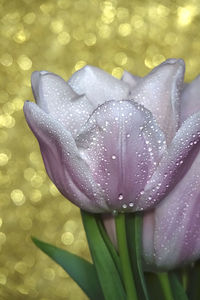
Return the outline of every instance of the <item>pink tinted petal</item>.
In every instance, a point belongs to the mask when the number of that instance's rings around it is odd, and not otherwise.
[[[101,187],[110,208],[114,210],[124,211],[135,211],[138,204],[138,195],[143,189],[147,181],[155,170],[157,164],[165,148],[165,143],[163,135],[159,128],[153,119],[151,113],[142,106],[132,101],[110,101],[97,108],[87,123],[81,134],[77,137],[76,142],[83,157],[90,167],[97,184]],[[151,207],[151,201],[147,204]]]
[[[102,70],[96,67],[90,66],[86,66],[72,75],[68,82],[68,83],[76,93],[80,95],[85,94],[90,101],[93,105],[93,108],[95,108],[99,105],[107,101],[112,100],[117,100],[128,99],[129,92],[129,88],[128,84],[122,81],[115,78],[109,74]]]
[[[102,216],[102,220],[106,231],[111,241],[117,250],[118,245],[117,247],[117,244],[116,228],[115,226],[115,218],[110,214],[103,214]]]
[[[156,210],[155,215],[155,229],[154,240],[156,259],[156,265],[161,268],[166,269],[174,268],[200,258],[200,183],[200,176],[199,172],[200,168],[200,154],[199,152],[191,167],[185,176],[169,195],[164,200]]]
[[[138,202],[141,207],[145,205],[147,206],[151,199],[150,203],[154,201],[156,203],[162,199],[181,179],[186,173],[190,167],[198,152],[199,143],[200,139],[200,112],[192,116],[185,121],[180,128],[173,140],[168,150],[164,154],[157,169],[151,178],[146,185],[144,190]]]
[[[181,122],[185,121],[188,117],[197,112],[200,111],[200,75],[199,75],[189,84],[185,85],[184,89],[183,90],[181,102]]]
[[[74,140],[69,132],[57,122],[49,115],[44,112],[35,104],[27,101],[24,106],[24,110],[27,122],[28,122],[29,126],[37,138],[40,146],[46,169],[49,176],[64,196],[80,207],[88,211],[95,212],[104,212],[107,208],[106,204],[99,193],[99,190],[93,179],[86,163],[82,160],[80,156]],[[95,201],[97,197],[98,201]]]
[[[36,99],[37,104],[46,112],[50,114],[59,122],[64,126],[65,126],[67,130],[71,132],[74,137],[86,121],[92,112],[93,108],[86,97],[77,95],[65,81],[60,77],[52,73],[49,73],[45,71],[41,72],[34,72],[32,75],[32,82],[33,92]]]
[[[155,256],[154,249],[154,241],[155,221],[155,216],[154,209],[153,211],[147,212],[144,214],[143,219],[143,233],[142,237],[143,253],[143,258],[144,266],[145,270],[152,270],[152,266],[154,265]]]
[[[133,75],[127,71],[124,71],[121,80],[125,82],[129,85],[131,89],[135,87],[139,82],[141,78],[137,76]]]
[[[184,75],[184,64],[183,60],[169,59],[154,69],[145,77],[141,79],[132,91],[131,95],[133,99],[137,102],[143,105],[152,112],[162,130],[165,133],[168,144],[175,134],[178,127],[179,122],[180,104],[180,94],[182,87]]]

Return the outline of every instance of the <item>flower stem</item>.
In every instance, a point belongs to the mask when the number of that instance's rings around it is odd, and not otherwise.
[[[125,215],[123,214],[118,214],[115,218],[118,245],[120,260],[122,269],[122,273],[127,294],[127,300],[138,300],[137,293],[133,276],[131,268],[131,263],[128,251],[128,248],[126,234],[125,219]]]
[[[158,273],[158,277],[163,291],[165,293],[163,293],[165,297],[165,300],[173,300],[174,298],[172,294],[172,293],[169,280],[168,275],[168,273]]]

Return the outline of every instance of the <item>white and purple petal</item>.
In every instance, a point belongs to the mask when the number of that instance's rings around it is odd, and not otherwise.
[[[181,122],[183,122],[189,117],[193,114],[199,111],[200,111],[200,75],[199,75],[190,83],[185,85],[183,90],[181,102]]]
[[[71,134],[60,124],[49,115],[44,112],[35,104],[27,101],[24,106],[24,112],[29,126],[38,140],[46,169],[49,176],[64,196],[83,209],[92,212],[104,212],[108,209],[106,203],[99,192],[99,189],[95,182],[88,166],[82,158],[81,158],[75,142]]]
[[[44,71],[41,72],[34,72],[32,75],[32,86],[34,95],[37,103],[40,108],[44,111],[52,116],[56,120],[62,124],[75,137],[81,128],[87,120],[94,109],[88,99],[84,95],[80,96],[75,93],[72,89],[62,78],[55,74]]]
[[[122,81],[127,83],[130,87],[130,89],[134,88],[139,82],[141,78],[137,76],[133,75],[127,71],[124,71],[121,79]]]
[[[149,181],[147,183],[144,190],[139,198],[138,202],[142,209],[143,206],[147,207],[149,200],[151,200],[150,203],[154,201],[156,203],[160,201],[169,191],[173,189],[176,184],[182,179],[189,169],[198,152],[200,141],[200,113],[198,113],[193,115],[184,122],[178,131],[171,144],[167,151],[164,153],[162,158],[156,170]]]
[[[142,106],[132,101],[109,101],[97,108],[78,137],[76,138],[76,142],[82,157],[90,167],[95,180],[105,194],[105,198],[110,210],[129,211],[135,211],[138,204],[136,200],[138,195],[143,190],[146,183],[155,170],[165,149],[165,142],[163,134],[153,118],[151,113]],[[152,201],[149,201],[148,206],[151,206]]]
[[[85,94],[86,96],[92,104],[94,109],[95,109],[100,105],[107,101],[112,100],[124,100],[129,98],[130,90],[129,86],[127,83],[117,79],[112,76],[106,72],[96,67],[88,65],[78,71],[72,75],[68,82],[71,87],[77,94],[81,95]]]
[[[180,94],[182,87],[184,75],[184,64],[183,60],[169,59],[160,65],[152,70],[148,75],[143,78],[139,80],[138,84],[132,89],[131,96],[135,101],[143,105],[152,112],[158,123],[161,128],[165,134],[168,145],[174,136],[179,125],[180,105]]]
[[[200,192],[199,188],[200,184],[200,176],[199,172],[200,168],[200,151],[192,165],[184,177],[160,204],[156,208],[154,213],[146,214],[144,218],[143,238],[144,256],[147,268],[158,268],[162,270],[168,270],[173,269],[181,265],[187,264],[200,258]],[[149,242],[147,236],[151,236],[153,243]]]

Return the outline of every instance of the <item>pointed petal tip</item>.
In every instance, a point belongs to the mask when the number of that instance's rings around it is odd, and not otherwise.
[[[175,59],[177,58],[170,58],[168,59],[161,64],[162,65],[172,65],[176,68],[174,69],[180,70],[181,73],[184,73],[185,69],[185,63],[183,59],[179,58]]]

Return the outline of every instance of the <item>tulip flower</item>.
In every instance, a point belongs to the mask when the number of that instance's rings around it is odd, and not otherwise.
[[[185,108],[188,104],[187,96],[193,93],[190,85],[183,89],[184,63],[181,59],[168,59],[142,79],[125,72],[121,80],[115,78],[96,67],[86,66],[72,75],[67,83],[57,75],[45,71],[34,72],[32,76],[32,87],[37,104],[30,102],[25,102],[24,111],[28,124],[38,140],[46,169],[49,176],[63,195],[84,210],[95,213],[116,212],[130,212],[150,209],[160,202],[187,174],[192,163],[198,152],[198,144],[200,137],[200,113],[195,113],[193,107],[189,113],[182,107],[181,100]]]

